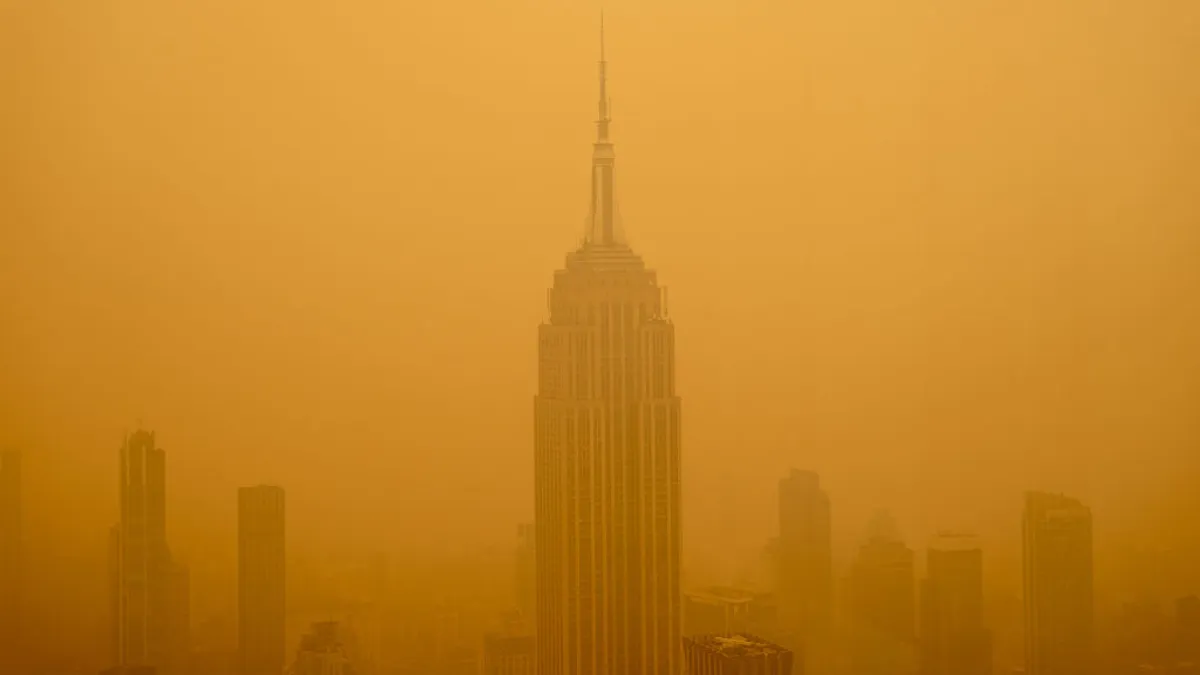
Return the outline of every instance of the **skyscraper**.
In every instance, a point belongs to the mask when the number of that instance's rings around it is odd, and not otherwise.
[[[797,644],[788,645],[796,649],[804,638],[829,628],[832,622],[834,591],[833,582],[831,509],[829,497],[821,487],[818,474],[810,471],[792,470],[789,476],[781,480],[779,486],[779,500],[778,579],[783,627]]]
[[[286,657],[285,632],[285,571],[284,490],[272,485],[239,488],[238,501],[238,633],[240,675],[277,675],[283,671]]]
[[[914,552],[901,541],[873,539],[862,546],[852,566],[850,579],[852,604],[850,610],[855,621],[899,640],[910,640],[915,636]]]
[[[861,675],[890,675],[911,672],[916,666],[916,605],[914,552],[900,538],[889,516],[881,514],[872,521],[868,540],[861,546],[851,567],[848,584],[853,669]]]
[[[112,580],[115,584],[114,609],[116,613],[115,640],[117,666],[153,666],[162,671],[169,660],[169,612],[170,556],[166,538],[165,482],[165,452],[156,446],[154,433],[140,430],[127,437],[120,453],[119,495],[120,499],[120,524],[112,540],[115,568]]]
[[[21,472],[20,455],[15,451],[0,452],[0,666],[16,667],[18,655],[22,648],[22,559],[23,553],[21,519]]]
[[[1077,500],[1061,495],[1032,492],[1026,494],[1023,521],[1023,572],[1025,607],[1025,670],[1028,675],[1082,675],[1092,672],[1094,615],[1093,582],[1092,517],[1090,509]]]
[[[990,635],[983,625],[983,576],[982,551],[974,537],[956,534],[942,534],[935,538],[927,553],[927,577],[922,583],[920,628],[924,675],[991,675]]]
[[[598,134],[593,146],[591,200],[588,222],[581,247],[567,256],[565,269],[556,272],[548,297],[549,317],[539,328],[539,385],[535,403],[535,478],[538,672],[542,675],[676,675],[681,668],[680,515],[680,402],[675,390],[674,333],[656,277],[625,242],[616,217],[613,162],[602,37]]]

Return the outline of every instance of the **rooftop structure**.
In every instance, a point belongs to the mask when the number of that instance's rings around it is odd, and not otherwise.
[[[790,650],[749,633],[732,633],[724,635],[702,635],[683,638],[684,658],[687,671],[691,675],[792,675],[794,657]]]

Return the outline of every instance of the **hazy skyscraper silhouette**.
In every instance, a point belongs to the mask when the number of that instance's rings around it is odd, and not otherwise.
[[[885,514],[878,514],[869,525],[869,538],[860,548],[852,564],[848,581],[850,605],[849,609],[854,646],[852,651],[856,672],[865,675],[871,673],[903,673],[914,667],[916,662],[915,621],[916,605],[914,551],[900,540],[893,521]]]
[[[115,546],[115,569],[116,660],[118,666],[155,666],[161,673],[169,660],[169,612],[170,556],[166,540],[165,475],[165,452],[156,446],[154,433],[140,430],[128,436],[121,450],[119,486],[120,506],[120,524],[111,543]]]
[[[539,327],[539,385],[535,405],[535,447],[538,671],[543,675],[676,675],[681,667],[680,520],[680,402],[675,390],[674,333],[656,277],[624,241],[616,215],[604,56],[601,47],[598,136],[593,149],[591,203],[584,242],[567,257],[565,270],[556,271],[548,299],[549,319]]]
[[[15,668],[22,650],[23,568],[21,489],[21,458],[17,451],[4,451],[0,456],[0,637],[0,665],[9,664]]]
[[[778,580],[783,627],[796,643],[788,646],[799,648],[805,637],[830,628],[832,621],[834,593],[833,585],[831,505],[827,493],[821,488],[818,473],[793,469],[779,484],[779,499]]]
[[[977,540],[972,536],[943,534],[932,542],[927,555],[927,577],[921,584],[921,617],[920,628],[923,672],[927,675],[991,675],[990,635],[983,625],[983,556]]]
[[[1031,492],[1026,494],[1023,521],[1023,569],[1025,608],[1025,668],[1028,675],[1084,675],[1092,672],[1094,616],[1092,515],[1090,509],[1077,500],[1061,495]]]
[[[285,627],[285,502],[283,489],[275,486],[241,487],[238,494],[238,635],[240,675],[275,675],[282,672],[286,660]]]

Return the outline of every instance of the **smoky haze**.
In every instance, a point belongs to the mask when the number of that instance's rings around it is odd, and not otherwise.
[[[124,433],[151,427],[166,452],[170,546],[191,564],[195,622],[228,611],[235,599],[237,487],[265,482],[287,487],[289,556],[306,567],[383,552],[414,565],[475,556],[507,561],[519,523],[533,520],[533,396],[537,389],[537,334],[553,273],[582,238],[596,105],[597,3],[513,2],[12,2],[0,12],[0,446],[23,450],[27,554],[33,625],[56,625],[86,659],[103,661],[105,533],[117,519],[116,462]],[[818,471],[833,503],[835,554],[847,559],[878,508],[889,508],[909,545],[918,548],[941,527],[970,528],[985,541],[990,583],[1019,586],[1021,491],[1067,491],[1095,509],[1098,602],[1150,586],[1168,598],[1200,589],[1200,190],[1200,4],[1184,0],[956,1],[608,0],[605,7],[618,195],[625,233],[669,291],[683,410],[684,585],[725,582],[742,575],[777,528],[777,483],[793,466]]]

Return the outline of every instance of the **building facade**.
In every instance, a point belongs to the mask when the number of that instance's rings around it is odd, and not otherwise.
[[[238,638],[240,675],[275,675],[283,671],[286,658],[285,629],[285,502],[283,489],[274,485],[239,488],[238,499]]]
[[[115,663],[123,667],[150,666],[163,673],[170,660],[170,630],[171,562],[166,536],[165,452],[157,446],[154,432],[140,430],[129,435],[121,449],[119,467],[120,524],[110,535],[110,560],[115,566],[111,579],[115,586],[112,599],[115,618],[112,637]]]
[[[853,670],[857,675],[908,675],[920,667],[916,634],[916,588],[914,551],[903,542],[888,516],[881,514],[871,522],[867,541],[861,545],[851,565],[847,581],[849,652]]]
[[[556,274],[548,296],[549,318],[539,327],[539,382],[535,405],[535,467],[537,667],[540,675],[677,675],[681,666],[680,511],[680,402],[675,390],[674,328],[667,316],[665,297],[655,275],[625,242],[617,216],[604,57],[601,51],[598,137],[593,147],[591,205],[583,242]]]
[[[1091,510],[1076,499],[1061,495],[1033,492],[1026,494],[1023,521],[1023,579],[1025,606],[1025,672],[1029,675],[1084,675],[1093,672],[1093,642],[1094,620],[1092,520]]]
[[[922,581],[920,634],[921,638],[922,671],[927,675],[992,675],[990,635],[984,625],[983,600],[983,554],[976,538],[965,535],[942,534],[935,538],[927,553],[927,578]]]
[[[784,631],[796,643],[787,645],[795,649],[808,637],[823,633],[831,627],[833,618],[834,590],[832,555],[832,531],[830,499],[821,487],[819,476],[811,471],[792,470],[779,484],[779,524],[777,580]]]

